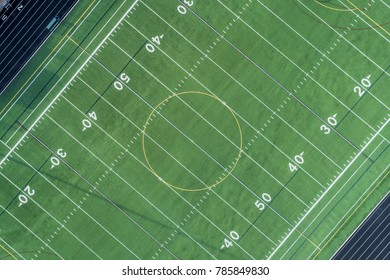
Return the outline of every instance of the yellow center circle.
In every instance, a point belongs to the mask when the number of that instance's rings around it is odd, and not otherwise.
[[[217,97],[208,93],[196,91],[188,91],[171,95],[159,103],[152,111],[145,122],[142,137],[142,148],[146,162],[155,176],[161,181],[167,185],[178,190],[190,192],[208,190],[222,183],[225,179],[229,177],[237,165],[242,153],[243,142],[242,129],[235,113],[227,104]],[[181,121],[180,123],[184,122],[183,114],[186,113],[183,108],[187,110],[193,116],[188,123],[185,119],[185,129],[190,129],[190,132],[198,131],[204,135],[196,135],[204,143],[213,143],[215,150],[221,149],[219,155],[226,155],[225,145],[222,144],[228,142],[233,145],[230,151],[238,150],[233,159],[229,159],[230,165],[225,162],[222,169],[219,162],[207,152],[195,141],[172,122],[171,118],[177,118]],[[213,114],[217,117],[218,125],[229,124],[223,122],[227,118],[233,120],[236,132],[233,132],[238,143],[234,142],[223,132],[202,115],[198,111],[196,106]],[[196,184],[179,184],[166,178],[166,173],[174,174],[176,170],[167,168],[169,161],[189,174],[191,174],[191,180],[197,180]],[[189,163],[195,162],[192,168],[202,170],[206,170],[209,172],[208,176],[204,175],[206,179],[200,178],[203,172],[193,173],[191,169],[184,165],[181,161]],[[154,130],[158,131],[157,137],[153,138],[153,130],[150,128],[152,123],[157,121],[164,118],[164,122],[154,126]],[[186,157],[187,153],[191,155],[198,155],[208,160],[199,163],[190,156]],[[212,133],[217,133],[221,139],[215,143],[210,140]],[[226,110],[224,112],[215,107],[211,108],[213,101],[216,102]],[[218,172],[212,168],[207,168],[208,162],[212,162],[218,166]],[[169,109],[167,105],[173,103],[177,99],[181,101],[180,106],[172,106]],[[175,130],[176,137],[170,137],[168,130]],[[150,151],[150,144],[158,147],[154,153]],[[165,116],[162,111],[165,111],[168,116],[171,111],[172,117]],[[200,97],[207,97],[207,99],[203,99],[199,105]],[[185,141],[185,145],[177,139],[181,138]],[[180,181],[184,177],[179,174],[173,176],[179,176]],[[166,169],[163,173],[155,169]],[[177,155],[172,155],[175,150],[179,151]],[[231,125],[228,132],[232,134]],[[190,151],[187,148],[189,143],[191,147]],[[196,103],[191,105],[189,101]],[[223,119],[221,114],[225,114]],[[165,131],[163,126],[167,126]],[[170,148],[166,148],[167,144]],[[183,101],[188,98],[189,100]]]
[[[344,7],[339,3],[337,3],[335,4],[330,1],[324,1],[314,0],[316,3],[325,8],[328,9],[340,12],[349,12],[357,10],[362,10],[362,9],[357,7],[354,5],[350,8]]]

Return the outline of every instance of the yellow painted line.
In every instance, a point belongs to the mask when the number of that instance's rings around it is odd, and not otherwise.
[[[167,185],[175,189],[183,191],[192,192],[196,192],[208,190],[220,184],[228,178],[232,173],[236,167],[242,154],[243,150],[243,135],[241,127],[236,115],[232,109],[225,104],[222,100],[215,96],[208,93],[201,92],[197,91],[185,91],[187,92],[175,93],[171,95],[159,103],[152,111],[145,122],[144,126],[144,130],[142,132],[142,147],[145,159],[152,172],[159,180],[163,182]],[[173,184],[166,181],[160,177],[153,167],[148,158],[145,146],[145,139],[146,131],[153,114],[157,112],[161,105],[167,102],[171,99],[183,95],[187,95],[192,94],[210,97],[210,98],[214,99],[219,102],[228,109],[228,110],[233,117],[238,129],[239,137],[240,141],[239,152],[233,165],[224,177],[219,180],[215,183],[211,185],[205,187],[201,187],[196,189],[191,189],[187,187],[177,186]]]
[[[1,244],[0,243],[0,248],[2,248],[7,254],[13,258],[13,259],[18,260],[15,256],[11,253]]]
[[[359,10],[360,12],[370,20],[378,27],[384,31],[384,32],[390,36],[390,33],[386,30],[378,23],[365,13],[360,9]],[[356,5],[349,0],[346,1],[348,2],[353,6],[357,8]]]
[[[66,35],[71,42],[73,43],[83,51],[86,52],[73,38],[68,35]]]
[[[0,115],[4,112],[15,99],[20,93],[25,86],[30,82],[33,77],[54,52],[58,49],[59,45],[63,42],[64,39],[68,37],[68,35],[74,28],[89,10],[96,1],[97,0],[93,0],[93,1],[86,9],[83,13],[69,30],[62,38],[59,42],[50,53],[31,75],[28,79],[21,87],[17,92],[5,106],[0,112]]]
[[[331,10],[342,12],[349,12],[355,10],[359,10],[361,9],[357,7],[352,9],[348,8],[337,8],[331,7],[320,2],[316,0],[314,1],[319,5]]]
[[[387,177],[390,173],[390,169],[387,173],[367,195],[365,198],[355,209],[348,217],[338,229],[330,238],[322,247],[319,251],[314,257],[314,259],[318,256],[329,243],[333,240],[335,236],[343,227],[349,220],[353,215],[361,206],[368,198],[379,186]]]
[[[77,46],[81,51],[88,55],[89,55],[91,54],[87,52],[86,49],[85,49],[75,41],[72,37],[68,36],[67,36],[70,42],[71,42]]]
[[[321,248],[317,245],[303,233],[299,230],[298,229],[294,230],[296,231],[308,241],[315,247],[319,250],[321,250]]]

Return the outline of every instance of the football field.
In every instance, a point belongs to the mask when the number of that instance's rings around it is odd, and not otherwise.
[[[330,259],[368,213],[390,191],[389,176],[390,30],[388,19],[390,2],[386,0],[247,0],[183,1],[129,0],[108,1],[92,0],[79,3],[72,17],[57,31],[63,38],[21,89],[12,84],[4,94],[11,102],[1,101],[0,126],[0,258],[7,259]]]

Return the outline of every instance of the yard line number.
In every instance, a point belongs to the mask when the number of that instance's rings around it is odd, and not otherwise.
[[[330,126],[334,127],[338,124],[337,117],[337,113],[332,116],[328,117],[327,121]],[[326,133],[326,135],[330,134],[331,130],[329,126],[327,125],[321,125],[320,128],[320,130],[324,132],[325,135]]]
[[[266,205],[265,203],[267,203],[271,202],[272,198],[268,193],[263,193],[261,197],[262,200],[256,200],[255,204],[256,208],[260,211],[263,211],[265,209]]]
[[[130,81],[130,77],[125,73],[121,73],[119,76],[119,80],[117,80],[114,82],[114,86],[118,91],[122,91],[124,87],[124,84],[128,84]]]
[[[361,97],[367,92],[368,88],[370,88],[372,84],[370,78],[371,78],[371,74],[361,80],[361,85],[355,87],[354,90],[355,93],[358,93],[359,97]]]
[[[305,161],[303,155],[304,157],[304,152],[303,152],[299,154],[294,157],[294,161],[296,162],[292,163],[289,163],[289,168],[291,172],[297,171],[298,170],[298,166],[303,164],[304,162]]]
[[[88,119],[83,119],[82,122],[83,128],[82,130],[83,132],[88,129],[92,127],[92,122]],[[88,115],[92,120],[97,121],[97,115],[95,111],[91,111],[93,112],[88,113]]]
[[[228,248],[233,246],[233,240],[236,241],[238,240],[240,236],[239,235],[236,231],[231,231],[229,235],[230,237],[224,239],[223,245],[221,246],[221,250],[225,248]]]
[[[191,1],[185,0],[183,1],[185,5],[179,5],[177,8],[177,10],[180,14],[185,15],[187,12],[187,7],[185,6],[192,7],[194,5],[194,1]]]
[[[155,45],[159,46],[160,44],[161,46],[161,41],[164,37],[164,34],[163,34],[159,36],[156,36],[152,37],[152,42],[156,44]],[[151,43],[147,43],[145,46],[146,50],[150,53],[153,53],[155,50],[155,46]]]
[[[62,159],[66,158],[67,154],[63,149],[58,149],[56,154],[57,155],[50,158],[52,159],[50,159],[52,166],[51,164],[51,169],[52,169],[59,165],[60,163],[60,158]]]
[[[23,190],[24,193],[19,195],[18,197],[19,203],[18,207],[20,207],[28,203],[29,199],[33,196],[35,195],[35,190],[31,187],[28,184]]]

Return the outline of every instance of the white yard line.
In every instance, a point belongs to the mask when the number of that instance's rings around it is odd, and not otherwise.
[[[15,151],[15,155],[19,158],[29,167],[48,183],[55,189],[60,193],[78,209],[81,211],[89,218],[93,221],[109,235],[128,251],[132,254],[137,258],[139,259],[139,257],[129,248],[121,241],[116,237],[107,229],[81,207],[82,203],[78,204],[66,194],[57,186],[53,183],[45,176],[40,172],[21,156],[16,152]],[[68,221],[64,220],[64,223],[58,222],[59,223],[61,227],[66,227],[63,225]],[[4,177],[6,175],[0,174]],[[39,206],[39,205],[36,201],[35,203]],[[11,182],[10,180],[5,177],[5,178]],[[31,196],[30,199],[32,200]],[[48,212],[47,213],[50,215]]]
[[[338,102],[345,108],[363,122],[374,131],[376,130],[370,126],[365,120],[352,110],[346,104],[340,100],[332,93],[303,69],[268,40],[255,29],[246,22],[243,19],[233,12],[219,0],[217,1],[233,14],[244,24],[253,32],[259,37],[261,38],[268,44],[278,52],[303,73],[305,77],[308,77],[327,93],[329,95]],[[331,60],[328,56],[334,50],[337,43],[334,43],[330,51],[327,51],[327,55],[323,52],[322,52],[310,43],[310,45],[314,47],[314,49],[322,55],[325,59],[329,61],[346,75],[350,79],[357,84],[361,84],[356,80],[352,76]],[[276,15],[279,19],[299,36],[306,41],[308,40],[305,38],[294,29]],[[379,100],[380,104],[384,106],[385,108],[390,109],[383,102]],[[368,93],[375,98],[368,90]],[[273,16],[275,14],[272,12]],[[260,3],[262,2],[257,1]],[[266,7],[265,5],[262,6]]]
[[[37,202],[33,197],[29,196],[29,200],[30,200],[40,209],[45,213],[52,219],[60,226],[63,228],[73,237],[79,242],[93,254],[100,259],[102,258],[93,250],[81,240],[70,230],[62,223],[57,219],[50,213]],[[1,176],[3,176],[12,186],[25,195],[28,196],[23,189],[19,187],[10,179],[5,175],[2,173],[1,172]]]
[[[148,170],[152,172],[149,167],[148,167],[141,161],[136,157],[125,147],[121,144],[108,133],[97,124],[91,119],[85,114],[76,106],[65,97],[62,97],[71,105],[85,117],[87,117],[90,121],[110,138],[120,147],[140,163]],[[162,181],[165,186],[170,190],[177,194],[184,201],[200,214],[210,223],[225,236],[229,239],[229,237],[226,233],[207,217],[201,212],[192,204],[176,191],[176,190],[169,186],[163,181]],[[111,170],[110,171],[115,173],[121,180],[129,186],[140,195],[147,201],[149,202],[146,197],[143,196],[139,191],[134,188],[125,180],[117,173],[111,168]],[[237,243],[233,241],[239,248],[249,256],[254,259],[250,254]],[[152,203],[150,205],[154,206]]]
[[[189,77],[193,79],[206,90],[212,95],[218,98],[214,93],[198,80],[190,73],[179,64],[162,50],[158,45],[154,45],[156,49],[158,49],[168,58],[175,64],[185,72]],[[238,113],[234,109],[230,108],[235,114],[238,117],[251,127],[254,131],[260,135],[266,140],[275,148],[280,152],[286,156],[291,162],[293,160],[271,141],[267,138],[257,129]],[[250,156],[244,151],[242,153],[246,155],[250,159],[265,172],[271,177],[280,185],[282,186],[297,199],[301,201],[301,203],[305,204],[298,196],[286,187],[276,178],[267,170],[257,162]],[[134,59],[133,61],[146,71],[149,75],[153,76],[157,81],[172,93],[175,93],[170,89],[163,83],[145,68],[141,65]],[[147,37],[133,26],[126,20],[124,21],[127,23],[142,36],[147,39]],[[313,180],[318,184],[324,189],[326,188],[317,180]],[[117,45],[111,40],[109,41],[113,42],[120,49],[126,54],[126,52]]]
[[[143,130],[139,127],[126,116],[117,108],[107,100],[103,97],[101,97],[103,101],[104,101],[126,120],[132,125],[137,128],[137,130],[141,133],[143,133]],[[205,186],[207,187],[207,185],[187,168],[162,147],[153,139],[147,134],[145,133],[146,136],[158,146],[162,149],[179,164],[191,174],[200,182]],[[250,224],[252,223],[249,220],[245,218],[243,214],[241,213],[220,196],[212,189],[208,190],[212,192],[215,194],[227,205],[240,216],[246,221]],[[100,95],[88,84],[80,78],[79,79],[88,87],[98,96]],[[271,239],[255,226],[255,227],[260,234],[264,235],[270,242],[274,243],[275,242]],[[106,135],[110,135],[107,132],[102,129],[101,129]]]
[[[54,186],[52,183],[45,178],[46,180]],[[132,7],[136,4],[137,3],[134,3]],[[80,67],[83,68],[83,67],[84,66]],[[110,34],[107,36],[108,37]],[[42,176],[41,173],[40,175]],[[122,3],[122,5],[123,5],[123,4]],[[125,16],[126,16],[126,15],[125,14]],[[114,28],[115,28],[115,27],[114,26]],[[1,167],[1,166],[0,165],[0,167]]]
[[[157,243],[159,247],[164,247],[167,251],[169,253],[173,256],[175,257],[174,254],[173,254],[148,231],[139,223],[131,217],[128,214],[115,204],[115,202],[113,201],[103,193],[95,186],[91,183],[87,183],[91,186],[90,192],[96,191],[98,193],[117,210],[125,216],[133,223],[138,227],[147,235]],[[70,137],[99,161],[109,170],[115,166],[116,161],[112,162],[111,164],[107,164],[105,163],[97,156],[86,147],[69,132],[49,115],[45,116],[48,118],[57,126]],[[105,178],[107,173],[105,171],[99,178],[103,177],[104,178]],[[101,180],[97,180],[96,185],[100,184],[97,182]]]
[[[337,64],[324,53],[308,40],[301,34],[298,32],[292,27],[284,20],[280,17],[267,6],[260,1],[258,0],[256,1],[261,5],[292,31],[320,54],[324,57],[323,58],[327,60],[340,70],[354,82],[360,85],[360,84],[361,83],[356,80],[348,73]],[[387,108],[389,107],[386,105],[375,96],[369,91],[367,91],[372,97]],[[359,116],[355,115],[356,116],[364,123],[374,131],[375,131],[375,129],[371,127],[368,123]],[[339,43],[342,41],[339,38],[335,40]],[[345,35],[349,34],[345,31],[344,32],[343,31],[344,35]],[[382,71],[386,71],[384,69],[380,68]],[[321,88],[323,86],[319,84],[318,84]],[[328,90],[324,88],[323,89],[328,92]],[[381,136],[384,140],[386,138],[382,136]],[[351,113],[355,114],[354,112]]]
[[[336,177],[336,176],[335,175],[335,177]]]
[[[41,242],[45,247],[41,247],[41,249],[47,247],[48,248],[55,254],[60,258],[63,260],[64,260],[62,256],[55,251],[49,244],[42,239],[36,234],[27,226],[17,218],[14,215],[1,205],[0,204],[0,209],[3,210],[21,225],[29,232]]]
[[[124,183],[139,195],[150,205],[177,227],[179,226],[156,206],[144,196],[128,182],[116,172],[113,168],[103,161],[84,145],[71,134],[66,132],[68,131],[65,128],[61,127],[68,135],[89,153],[105,166],[107,169],[115,175]],[[137,158],[131,153],[129,151],[126,147],[121,144],[102,128],[97,124],[94,120],[90,119],[91,123],[92,123],[100,130],[111,139],[111,140],[128,154],[134,158],[146,168],[151,172],[151,170],[141,161]],[[64,97],[65,100],[81,114],[89,119],[89,116],[84,113],[76,106],[74,104]],[[212,257],[215,259],[215,257],[202,246],[193,238],[183,230],[186,235],[195,242]],[[105,97],[101,97],[103,101]],[[172,187],[167,186],[170,188]]]
[[[350,41],[347,39],[345,37],[342,33],[340,33],[334,28],[330,25],[304,4],[299,0],[295,0],[297,1],[303,6],[312,14],[328,27],[330,29],[335,33],[342,39],[347,42],[350,46],[356,50],[367,59],[371,62],[378,68],[383,71],[386,75],[390,76],[390,73],[386,72],[385,69],[384,69],[369,57],[357,47]],[[256,0],[258,1],[260,0]]]
[[[340,188],[332,197],[321,210],[310,222],[302,232],[302,234],[306,234],[306,236],[307,236],[306,232],[309,228],[320,216],[326,209],[329,204],[336,198],[338,197],[338,195],[344,188],[347,185],[366,163],[373,154],[374,154],[384,141],[383,139],[382,141],[372,152],[363,162],[359,167],[355,168],[355,170],[353,174],[349,176],[348,180],[345,181],[345,182]],[[282,258],[292,249],[295,244],[299,241],[300,237],[296,239],[284,253],[281,258]],[[347,214],[345,214],[327,235],[324,240],[331,234],[335,227],[339,226],[338,225]],[[322,245],[323,241],[318,245],[319,247]],[[315,249],[312,254],[317,251]],[[309,257],[310,258],[311,254]]]
[[[7,110],[0,118],[0,122],[5,117],[8,112],[12,109],[14,105],[16,105],[20,98],[27,92],[29,88],[42,73],[46,68],[50,62],[54,59],[69,40],[69,39],[82,25],[101,1],[102,0],[98,0],[98,1],[88,14],[83,20],[69,36],[65,41],[60,48],[54,55],[46,64],[40,71],[36,76],[17,99]],[[77,57],[51,88],[44,98],[43,97],[39,103],[24,120],[22,123],[23,126],[32,115],[46,99],[49,95],[62,80],[67,73],[72,69],[73,65],[75,65],[83,54],[84,53],[80,53]],[[116,16],[118,12],[126,2],[125,0],[120,6],[114,13],[110,18],[110,19],[106,21],[104,25],[97,33],[91,41],[90,41],[86,47],[87,48],[92,44],[104,29],[111,20]],[[7,141],[7,144],[19,130],[20,125],[13,134]]]
[[[241,153],[245,155],[252,161],[266,173],[276,182],[285,189],[301,203],[307,207],[310,207],[304,203],[301,199],[274,176],[260,164],[256,161],[248,154],[244,151]],[[173,94],[174,92],[169,88],[150,72],[145,68],[134,58],[133,61],[162,85]],[[189,141],[204,153],[212,160],[219,165],[220,165],[223,170],[227,168],[223,166],[209,154],[200,147],[196,142],[189,139]],[[119,48],[119,49],[130,57],[129,55],[114,42],[110,39],[111,42]],[[225,138],[231,142],[236,148],[240,148],[235,143],[225,136]],[[125,86],[135,94],[138,94],[126,85]],[[216,131],[219,131],[213,125],[208,122]],[[210,90],[206,88],[208,92],[209,92],[215,96]],[[177,131],[182,132],[178,128],[174,126]],[[255,130],[256,133],[263,135],[257,130]],[[186,104],[191,108],[193,108],[184,102],[184,101],[182,102]],[[116,76],[112,72],[111,75]],[[271,144],[275,145],[274,144],[268,140]],[[277,146],[276,148],[281,151]],[[322,185],[317,181],[320,186]],[[235,112],[239,118],[239,115]],[[192,75],[190,76],[195,79]],[[111,71],[105,69],[109,72]],[[235,111],[232,109],[233,113]],[[172,126],[172,124],[167,120]],[[185,134],[184,136],[188,138]],[[259,197],[256,195],[258,199]],[[286,154],[283,155],[287,156]],[[325,187],[322,188],[325,189]]]
[[[42,68],[32,81],[29,84],[26,88],[13,103],[1,117],[0,115],[0,121],[1,121],[24,94],[28,89],[42,73],[47,67],[51,62],[58,54],[69,40],[69,38],[67,38],[61,45],[61,46],[50,59]],[[98,0],[98,1],[94,7],[89,11],[87,15],[82,21],[80,24],[78,24],[74,31],[69,35],[70,37],[79,29],[94,10],[100,2],[102,0]],[[46,38],[46,39],[43,43],[39,49],[37,49],[24,66],[20,71],[22,71],[22,70],[40,49],[45,43],[49,38]],[[61,79],[68,71],[68,70],[59,78]],[[63,18],[65,19],[68,15],[73,9],[68,12],[68,14]],[[11,80],[9,84],[13,83],[12,82],[15,78]],[[57,29],[59,25],[57,25],[56,29]],[[6,88],[4,88],[3,92],[4,92]],[[0,93],[0,97],[1,95],[3,93]],[[76,62],[78,59],[77,57]]]
[[[291,235],[299,226],[312,211],[317,205],[326,195],[334,186],[345,173],[362,154],[367,148],[371,143],[379,134],[386,126],[389,123],[390,119],[388,119],[381,128],[377,131],[363,148],[354,158],[347,166],[336,178],[333,182],[328,188],[313,205],[299,221],[294,227],[292,231],[290,231],[280,244],[277,247],[269,256],[268,259],[271,259],[272,257],[280,248]]]
[[[381,37],[388,43],[390,42],[389,38],[385,37],[382,33],[377,30],[376,26],[371,25],[371,24],[364,19],[364,15],[365,16],[361,10],[359,9],[360,13],[361,11],[362,16],[361,16],[357,13],[356,13],[354,9],[350,9],[349,12],[352,12],[354,15],[371,28],[371,30],[377,33]],[[337,1],[342,4],[344,6],[348,8],[351,6],[339,0]],[[368,3],[368,6],[371,6],[371,3]]]
[[[388,8],[390,8],[390,5],[386,3],[382,0],[379,1],[383,4]]]
[[[77,76],[82,69],[90,62],[91,56],[88,56],[87,60],[85,61],[72,77],[50,103],[43,111],[39,116],[18,141],[10,150],[0,162],[0,167],[8,157],[13,153],[15,149],[21,142],[30,132],[31,130],[46,113],[54,103],[62,94],[63,92],[71,83]],[[127,11],[105,37],[97,47],[92,53],[91,55],[95,55],[100,48],[119,25],[138,2],[140,0],[135,0],[135,1]]]
[[[256,198],[261,199],[263,199],[260,197],[251,190],[249,188],[233,175],[230,175],[234,178],[242,185],[253,194]],[[135,60],[133,58],[133,61],[139,65],[141,67],[149,74],[151,75],[158,81],[163,85],[165,85],[160,81],[152,74]],[[291,224],[281,216],[280,215],[279,213],[275,212],[278,215],[289,225],[292,226],[292,224]],[[125,84],[124,86],[128,88],[131,91],[136,94],[138,94],[135,92]],[[115,76],[115,75],[111,73],[108,69],[106,69],[114,78]],[[105,68],[103,64],[102,66],[104,68]],[[170,90],[169,88],[166,89]],[[79,109],[78,110],[82,113]],[[271,208],[273,207],[268,206]],[[268,205],[267,202],[266,204]],[[92,119],[91,121],[93,121]],[[274,209],[273,211],[275,211]],[[110,40],[111,42],[111,39]]]
[[[300,104],[310,112],[317,118],[327,126],[328,124],[320,115],[308,106],[301,100],[294,95],[279,81],[274,77],[265,69],[258,64],[251,58],[240,50],[238,47],[228,40],[225,36],[226,31],[222,31],[223,35],[206,21],[193,11],[190,9],[188,10],[197,18],[219,36],[223,40],[235,50],[242,55],[242,56],[256,67],[269,78],[285,91],[288,95],[292,97]],[[331,129],[352,146],[354,145],[345,137],[335,129],[332,126]],[[373,127],[372,129],[374,132],[375,130]]]
[[[245,185],[243,185],[246,189],[250,191],[254,196],[255,194],[255,197],[259,198],[257,194],[256,194]],[[231,176],[236,179],[241,185],[243,183],[239,180],[233,175]],[[144,70],[153,76],[149,71],[143,68]],[[132,60],[136,63],[138,62],[136,60]],[[289,222],[285,220],[286,222],[292,226]],[[142,68],[142,65],[138,65],[141,66]],[[167,88],[168,90],[170,89],[168,88]],[[282,219],[284,219],[283,216]],[[158,80],[157,77],[156,79]],[[189,76],[191,76],[190,74]],[[164,85],[163,83],[162,85]]]
[[[244,58],[250,62],[260,70],[278,85],[291,96],[299,103],[303,106],[326,125],[328,125],[328,123],[318,115],[315,111],[310,108],[304,103],[294,95],[282,84],[277,80],[263,68],[260,66],[252,59],[247,55],[241,51],[241,50],[228,40],[225,37],[206,21],[198,15],[192,11],[193,15],[197,18],[219,36],[236,51],[241,54]],[[342,102],[328,90],[326,89],[315,80],[313,79],[314,83],[315,82],[323,89],[334,98],[342,105],[349,110],[351,109]],[[349,142],[345,137],[332,127],[330,128],[334,131],[347,142]],[[362,118],[358,116],[352,110],[351,112],[364,122],[374,131],[376,130],[365,122]],[[310,75],[306,73],[306,75]]]
[[[0,241],[4,244],[8,246],[12,251],[16,253],[16,255],[18,255],[21,259],[25,260],[25,258],[15,249],[3,239],[0,237]]]
[[[84,149],[96,159],[101,163],[111,172],[118,178],[143,198],[144,198],[147,203],[155,209],[170,222],[177,228],[180,228],[177,223],[176,223],[171,219],[160,209],[151,202],[145,197],[140,194],[135,188],[118,174],[114,171],[113,166],[106,163],[102,160],[94,153],[87,147],[77,139],[69,132],[63,127],[57,123],[54,119],[49,116],[46,116],[59,127],[70,137]],[[185,235],[186,235],[193,241],[201,248],[213,258],[216,259],[211,253],[195,240],[192,236],[188,234],[185,230],[181,229]],[[98,125],[94,123],[99,129],[113,140],[117,144],[128,154],[127,148],[123,146],[113,138],[104,130]],[[74,109],[78,110],[81,114],[86,115],[76,108]],[[94,189],[98,190],[96,187]]]
[[[70,79],[73,80],[74,78]],[[93,52],[92,56],[94,54]],[[76,76],[77,76],[76,74],[75,78]],[[0,164],[1,166],[1,162]],[[3,161],[4,161],[4,160],[3,159]]]
[[[329,57],[330,52],[328,50],[326,53],[320,50],[292,27],[284,20],[281,18],[267,6],[264,4],[259,0],[256,1],[260,4],[280,21],[290,29],[308,44],[320,54],[321,54],[323,58],[327,60],[337,68],[352,81],[358,85],[362,85],[359,81],[354,78],[347,72],[331,59]],[[373,94],[371,93],[369,89],[366,89],[366,92],[372,97],[378,101],[381,105],[388,109],[389,109],[388,105],[387,105],[377,97]],[[356,113],[350,110],[347,106],[343,104],[343,106],[347,108],[362,121],[371,128],[368,123],[365,122],[360,116],[356,115]],[[316,83],[321,87],[330,94],[330,92],[317,82]],[[336,45],[342,42],[341,41],[338,37],[336,40],[339,43],[335,43]],[[345,35],[349,34],[348,33],[347,31],[343,31],[344,36]],[[380,70],[385,71],[384,69],[380,68]],[[344,38],[343,35],[339,36]],[[373,131],[375,131],[374,128]]]
[[[341,170],[342,168],[328,156],[323,152],[314,144],[280,116],[277,112],[280,112],[280,109],[276,109],[276,111],[272,109],[258,97],[254,93],[249,90],[242,84],[218,64],[209,56],[201,50],[192,42],[181,33],[164,19],[156,12],[147,5],[141,1],[142,4],[158,17],[173,30],[178,34],[186,41],[190,44],[197,50],[205,57],[222,71],[231,79],[247,92],[255,99],[274,115],[280,119],[303,139],[324,156],[336,166]]]

